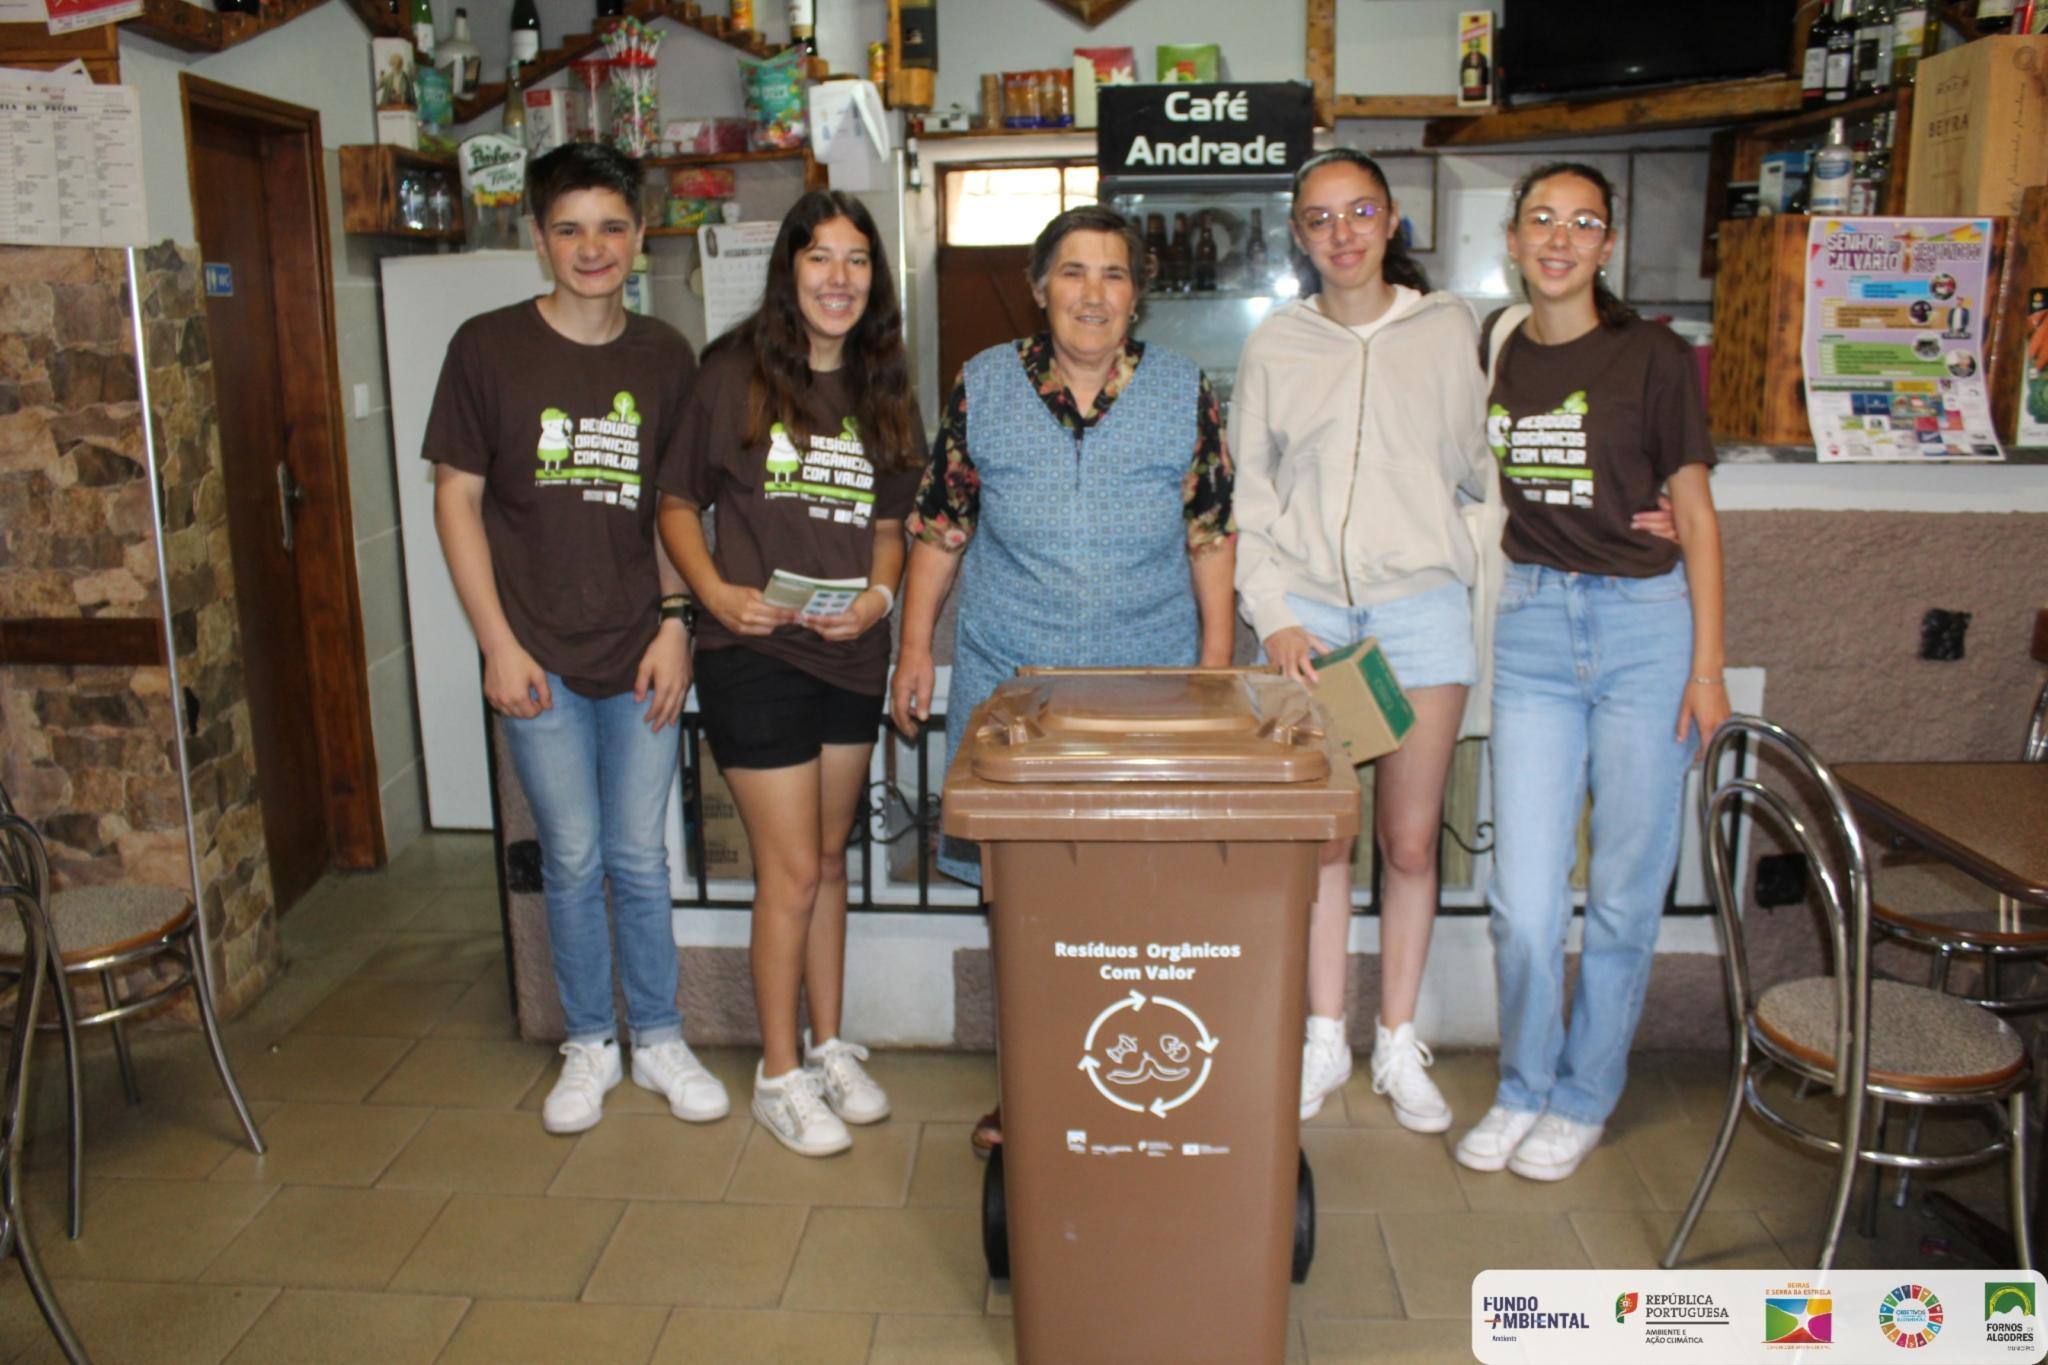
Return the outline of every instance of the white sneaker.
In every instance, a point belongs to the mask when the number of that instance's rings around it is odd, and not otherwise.
[[[1305,1121],[1317,1115],[1328,1096],[1338,1091],[1352,1076],[1354,1060],[1347,1038],[1344,1019],[1310,1015],[1307,1020],[1302,1072],[1300,1118]]]
[[[751,1104],[752,1116],[786,1147],[800,1155],[822,1157],[849,1149],[852,1140],[843,1122],[825,1105],[822,1078],[818,1073],[800,1067],[772,1080],[764,1077],[758,1062]]]
[[[834,1114],[848,1124],[870,1124],[886,1119],[891,1112],[887,1094],[860,1064],[870,1056],[866,1048],[839,1038],[829,1039],[816,1047],[812,1047],[810,1031],[806,1029],[803,1034],[805,1065],[822,1077],[824,1099]]]
[[[580,1133],[596,1125],[602,1117],[604,1095],[622,1080],[622,1065],[617,1042],[609,1039],[599,1043],[564,1042],[559,1049],[565,1060],[560,1073],[542,1108],[543,1130],[556,1134]]]
[[[1605,1125],[1589,1125],[1546,1113],[1515,1149],[1507,1164],[1509,1170],[1526,1178],[1542,1181],[1559,1181],[1571,1176],[1600,1141]]]
[[[1456,1160],[1469,1169],[1491,1172],[1503,1169],[1516,1148],[1536,1124],[1540,1116],[1539,1111],[1515,1110],[1496,1104],[1489,1109],[1481,1122],[1458,1140],[1454,1153]]]
[[[730,1111],[729,1099],[724,1085],[703,1066],[683,1040],[679,1038],[645,1047],[633,1047],[631,1074],[635,1085],[665,1095],[675,1117],[692,1122],[709,1122],[725,1117]]]
[[[1453,1114],[1437,1087],[1429,1078],[1424,1069],[1433,1064],[1433,1055],[1427,1046],[1415,1038],[1412,1021],[1391,1030],[1376,1022],[1376,1039],[1371,1061],[1374,1093],[1388,1095],[1398,1123],[1414,1132],[1439,1133],[1449,1129]]]

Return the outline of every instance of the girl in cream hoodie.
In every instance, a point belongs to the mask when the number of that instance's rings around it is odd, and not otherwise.
[[[1228,435],[1237,468],[1238,594],[1270,662],[1312,687],[1312,657],[1376,636],[1417,713],[1403,747],[1377,761],[1375,835],[1384,873],[1380,911],[1382,980],[1371,1067],[1374,1092],[1389,1095],[1397,1121],[1418,1132],[1444,1132],[1452,1114],[1426,1072],[1433,1058],[1413,1027],[1437,901],[1438,828],[1450,758],[1488,650],[1475,637],[1472,588],[1483,581],[1481,544],[1497,557],[1498,528],[1469,530],[1463,507],[1499,509],[1496,472],[1483,435],[1484,385],[1477,364],[1477,333],[1469,308],[1451,293],[1431,293],[1422,271],[1395,238],[1399,217],[1381,168],[1358,151],[1340,148],[1311,158],[1296,175],[1291,226],[1304,296],[1269,315],[1248,340],[1238,370]],[[1309,1007],[1303,1063],[1302,1118],[1310,1117],[1349,1077],[1353,1064],[1343,1016],[1351,885],[1349,842],[1325,845],[1310,932]]]

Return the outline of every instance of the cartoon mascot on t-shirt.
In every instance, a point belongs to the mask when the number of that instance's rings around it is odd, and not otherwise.
[[[540,414],[542,433],[536,449],[544,474],[556,471],[567,461],[571,449],[568,432],[571,419],[567,413],[559,408],[549,407]]]

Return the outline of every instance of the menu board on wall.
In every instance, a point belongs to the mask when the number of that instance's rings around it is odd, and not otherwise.
[[[84,247],[144,246],[146,236],[139,103],[133,88],[54,76],[50,73],[0,69],[0,243]]]
[[[2003,460],[1993,428],[1983,345],[1992,227],[1989,219],[1834,218],[1815,215],[1809,229],[1803,352],[1809,421],[1820,461]]]

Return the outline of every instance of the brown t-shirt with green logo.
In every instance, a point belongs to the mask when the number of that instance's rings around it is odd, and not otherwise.
[[[1600,327],[1560,346],[1540,345],[1519,328],[1502,347],[1492,384],[1487,431],[1499,468],[1508,517],[1503,544],[1509,560],[1574,572],[1645,578],[1670,571],[1680,555],[1677,544],[1629,527],[1635,513],[1654,510],[1660,487],[1685,464],[1715,462],[1692,349],[1664,325],[1636,319],[1619,328]]]
[[[474,317],[460,326],[449,346],[430,413],[422,453],[426,458],[486,478],[483,518],[498,594],[513,634],[538,663],[581,695],[602,698],[629,691],[658,625],[659,584],[654,536],[657,497],[647,480],[692,386],[697,364],[689,344],[670,325],[631,313],[620,337],[601,345],[578,344],[552,329],[531,300]]]
[[[807,419],[813,434],[803,452],[777,422],[766,441],[746,444],[754,360],[749,348],[728,345],[709,354],[656,475],[660,489],[714,513],[714,562],[725,582],[763,588],[776,569],[821,579],[866,578],[872,570],[875,523],[903,521],[911,507],[926,456],[922,424],[913,412],[911,425],[916,447],[909,458],[877,471],[855,425],[853,397],[843,371],[814,373]],[[882,693],[887,676],[890,632],[881,622],[854,641],[829,641],[804,626],[787,625],[766,636],[736,636],[706,612],[699,617],[695,640],[700,651],[742,646],[779,659],[836,686],[871,695]]]

